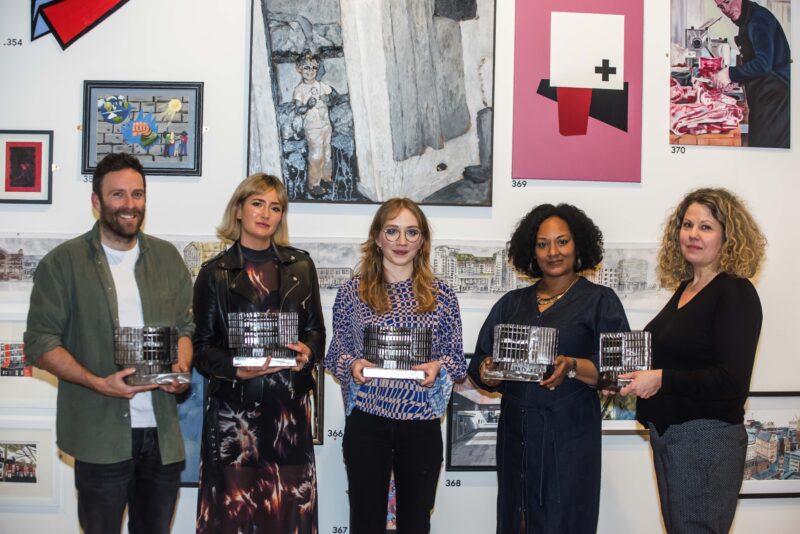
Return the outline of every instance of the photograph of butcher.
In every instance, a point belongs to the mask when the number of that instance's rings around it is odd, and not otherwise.
[[[670,144],[781,148],[790,148],[790,44],[787,38],[790,33],[790,0],[671,0]]]

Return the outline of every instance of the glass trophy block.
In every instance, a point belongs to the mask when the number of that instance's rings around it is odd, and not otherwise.
[[[497,324],[494,330],[493,364],[484,370],[484,375],[487,379],[498,380],[538,382],[546,378],[549,374],[556,356],[558,336],[558,330],[553,328],[513,324]]]
[[[298,342],[299,320],[297,312],[230,312],[228,316],[228,342],[232,353],[234,366],[258,367],[263,365],[268,357],[271,357],[269,367],[276,367],[297,366],[296,357],[297,353],[284,345]]]
[[[364,368],[363,373],[365,377],[372,377],[402,379],[424,379],[424,371],[411,369],[411,367],[430,361],[432,350],[432,328],[391,327],[374,325],[367,325],[364,331],[363,357],[377,366]]]
[[[135,368],[137,372],[124,378],[127,384],[134,385],[167,384],[175,380],[181,383],[191,383],[191,373],[173,373],[170,366],[178,360],[177,347],[177,330],[169,327],[144,326],[146,327],[117,327],[114,334],[115,344],[115,363],[124,368]]]
[[[651,334],[646,331],[623,332],[601,333],[599,347],[600,377],[598,383],[598,389],[604,389],[617,391],[630,383],[631,379],[621,379],[617,375],[640,370],[651,370],[652,361]]]

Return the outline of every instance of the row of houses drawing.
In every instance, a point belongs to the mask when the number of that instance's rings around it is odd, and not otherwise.
[[[458,293],[503,293],[529,284],[529,280],[519,277],[509,264],[506,247],[499,243],[495,247],[445,244],[433,247],[432,266],[435,274],[449,285]],[[607,253],[608,260],[593,271],[585,274],[592,281],[610,287],[622,294],[656,289],[654,255],[650,249],[640,249],[638,256],[635,248],[621,253]],[[344,255],[322,255],[327,258],[337,256],[336,260],[322,260],[317,266],[321,289],[336,289],[353,276],[359,244],[344,245],[348,253]],[[0,282],[30,281],[43,254],[26,254],[23,248],[18,248],[16,252],[0,247]],[[190,241],[176,243],[194,279],[197,275],[203,263],[225,249],[224,244],[218,241]],[[341,248],[342,244],[313,243],[318,250],[335,246]],[[15,244],[25,242],[21,239],[14,238]],[[324,262],[341,261],[339,265]]]
[[[800,480],[800,445],[797,440],[800,432],[800,416],[785,426],[777,426],[770,422],[763,423],[753,419],[745,421],[745,427],[748,434],[748,445],[746,458],[744,478],[758,480]]]

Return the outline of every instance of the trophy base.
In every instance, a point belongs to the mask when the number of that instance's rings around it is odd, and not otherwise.
[[[386,368],[370,367],[365,367],[362,372],[365,377],[370,378],[388,378],[393,379],[416,380],[424,379],[425,376],[424,371],[418,370],[384,369]]]
[[[191,373],[168,373],[146,374],[141,375],[137,373],[126,377],[125,376],[125,381],[128,385],[135,386],[149,385],[156,384],[161,385],[170,384],[174,381],[176,381],[180,384],[191,384]]]
[[[542,371],[501,370],[494,370],[488,369],[484,371],[484,377],[491,380],[529,382],[540,382],[550,376],[552,372]]]
[[[629,385],[632,381],[632,379],[624,378],[618,378],[616,372],[602,372],[598,381],[597,389],[603,390],[614,391],[616,392]]]
[[[233,357],[233,365],[236,367],[262,367],[266,361],[267,357]],[[269,367],[293,367],[297,365],[296,358],[272,357],[269,364]]]

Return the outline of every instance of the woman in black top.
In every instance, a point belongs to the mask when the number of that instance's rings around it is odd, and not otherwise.
[[[307,253],[289,246],[286,213],[289,199],[279,178],[260,173],[247,178],[239,184],[228,204],[217,234],[222,240],[233,243],[229,249],[203,265],[194,287],[195,339],[195,364],[209,379],[208,399],[205,406],[198,499],[197,532],[217,534],[247,532],[310,534],[318,532],[316,480],[311,425],[309,392],[314,384],[311,370],[316,359],[323,355],[325,334],[315,267]],[[286,345],[296,353],[296,366],[273,367],[268,360],[258,367],[234,367],[228,334],[228,321],[230,312],[297,312],[299,343]]]
[[[678,288],[669,302],[645,328],[653,334],[653,370],[621,375],[634,380],[620,392],[638,396],[637,419],[649,428],[664,523],[668,533],[710,532],[727,533],[732,523],[742,478],[748,438],[743,423],[744,410],[762,321],[761,305],[755,289],[748,279],[756,273],[762,259],[766,241],[753,218],[738,198],[725,189],[699,189],[688,194],[668,220],[663,235],[658,268],[662,284]]]

